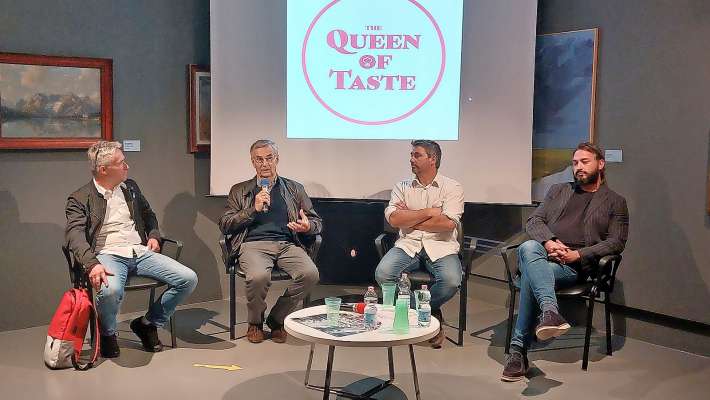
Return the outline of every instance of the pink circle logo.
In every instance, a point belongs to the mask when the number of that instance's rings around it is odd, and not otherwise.
[[[328,11],[343,0],[333,0],[324,7],[315,17],[308,28],[303,43],[301,51],[301,65],[305,80],[311,92],[317,101],[327,110],[334,115],[348,122],[364,125],[384,125],[392,123],[408,118],[424,106],[436,92],[441,82],[446,66],[446,46],[442,31],[431,13],[416,0],[405,0],[425,15],[436,33],[440,47],[441,63],[434,82],[424,97],[412,107],[392,117],[373,119],[356,118],[336,110],[334,106],[325,101],[316,88],[309,75],[308,66],[308,46],[311,35],[319,21]],[[370,35],[370,40],[376,40],[375,46],[370,42],[370,49],[387,48],[382,46],[400,46],[409,44],[419,47],[419,38],[409,37],[400,38],[393,35]],[[368,70],[381,67],[392,61],[392,57],[378,55],[366,54],[357,58],[357,65],[363,69]],[[339,53],[345,55],[354,55],[356,52],[345,49],[341,44],[349,39],[345,31],[332,31],[328,38],[328,44]],[[399,77],[398,89],[409,90],[414,86],[414,77]],[[347,71],[335,71],[338,85],[342,86],[346,76],[350,77],[352,70]],[[388,89],[392,89],[395,85],[390,77],[385,84]],[[362,85],[380,85],[380,82],[371,81],[367,79]],[[374,39],[371,36],[383,36]],[[331,69],[331,75],[335,72]],[[337,87],[338,90],[345,87]]]

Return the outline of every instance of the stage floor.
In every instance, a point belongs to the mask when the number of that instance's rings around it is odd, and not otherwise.
[[[237,332],[241,339],[230,341],[226,326],[228,319],[228,302],[224,300],[185,306],[176,312],[178,348],[152,354],[143,351],[127,324],[136,314],[121,315],[119,319],[121,357],[102,361],[92,370],[83,373],[71,370],[51,371],[44,366],[42,358],[46,326],[0,333],[0,387],[3,399],[172,399],[321,399],[322,393],[305,388],[303,383],[309,345],[291,337],[286,344],[276,344],[270,341],[255,345],[245,340],[246,323],[239,324]],[[446,341],[442,349],[436,350],[422,345],[414,346],[422,399],[499,399],[534,397],[549,399],[705,399],[710,390],[710,358],[704,357],[621,337],[614,337],[614,356],[605,356],[604,332],[596,332],[592,338],[589,371],[581,371],[583,327],[575,327],[563,337],[530,353],[532,368],[528,379],[513,383],[501,383],[506,308],[469,298],[468,328],[463,348]],[[382,349],[336,348],[332,385],[347,386],[349,391],[365,391],[387,376],[387,352]],[[374,397],[381,399],[415,399],[407,347],[394,348],[395,384]],[[327,347],[316,346],[311,383],[322,384],[327,354]],[[231,371],[192,366],[195,364],[239,366],[241,370]],[[458,300],[454,299],[445,308],[447,320],[454,321]],[[275,283],[270,293],[270,306],[283,288]],[[317,295],[338,293],[338,287],[318,288]],[[237,304],[241,321],[245,316],[245,303],[242,297]],[[162,343],[170,343],[169,332],[160,331]]]

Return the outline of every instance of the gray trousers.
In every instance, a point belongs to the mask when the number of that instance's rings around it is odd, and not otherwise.
[[[319,281],[319,273],[314,263],[305,251],[296,244],[289,242],[261,241],[241,243],[239,251],[239,266],[246,276],[246,293],[248,313],[248,323],[253,324],[260,324],[264,322],[264,314],[267,308],[266,298],[271,282],[271,271],[275,263],[279,269],[290,275],[292,279],[291,283],[270,311],[269,318],[270,322],[282,325],[286,316],[294,310],[298,304]]]

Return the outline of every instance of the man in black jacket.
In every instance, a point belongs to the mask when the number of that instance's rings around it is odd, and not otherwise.
[[[301,235],[316,235],[322,231],[322,220],[313,208],[311,201],[301,184],[276,174],[279,157],[277,145],[272,140],[257,140],[250,148],[251,160],[256,172],[256,177],[234,185],[229,192],[226,210],[219,222],[220,230],[226,235],[231,235],[230,243],[239,260],[239,267],[245,274],[248,321],[247,339],[254,344],[264,341],[263,322],[271,328],[271,337],[274,342],[281,343],[285,342],[287,335],[283,327],[284,319],[320,279],[317,268],[303,248]],[[268,318],[264,320],[266,305],[265,299],[271,282],[271,273],[274,263],[292,277],[292,282],[270,311]]]
[[[195,288],[198,280],[195,272],[171,258],[160,254],[160,234],[156,217],[134,180],[127,179],[128,168],[120,143],[100,141],[89,148],[88,156],[93,179],[69,196],[66,207],[67,224],[65,233],[67,245],[88,275],[90,283],[96,290],[96,305],[99,317],[101,340],[101,355],[106,358],[118,357],[120,353],[116,337],[116,318],[123,298],[126,281],[129,275],[147,276],[167,283],[168,288],[143,316],[132,321],[130,327],[140,339],[146,351],[157,352],[163,349],[156,330],[167,322],[178,304],[184,300]]]
[[[607,187],[604,177],[605,153],[590,143],[580,143],[574,151],[572,162],[575,182],[554,185],[549,189],[543,202],[527,221],[526,230],[531,239],[518,246],[520,278],[520,302],[518,316],[511,340],[510,352],[501,377],[502,381],[516,381],[523,378],[528,369],[526,350],[531,340],[532,326],[538,310],[542,313],[534,330],[537,340],[547,340],[563,334],[571,327],[559,313],[554,287],[563,287],[585,279],[603,256],[622,253],[628,234],[629,215],[625,199]]]

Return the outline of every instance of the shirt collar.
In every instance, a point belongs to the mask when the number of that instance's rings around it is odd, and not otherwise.
[[[112,190],[110,190],[106,189],[99,184],[97,182],[95,179],[92,179],[95,186],[99,194],[103,197],[107,197],[107,194],[110,193],[109,198],[117,188],[126,188],[126,187],[125,183],[121,183],[118,185]]]
[[[432,182],[429,186],[438,187],[436,188],[441,187],[440,177],[437,173]],[[424,185],[420,182],[418,180],[415,175],[415,177],[412,182],[412,187],[418,187],[425,188],[428,187]]]

